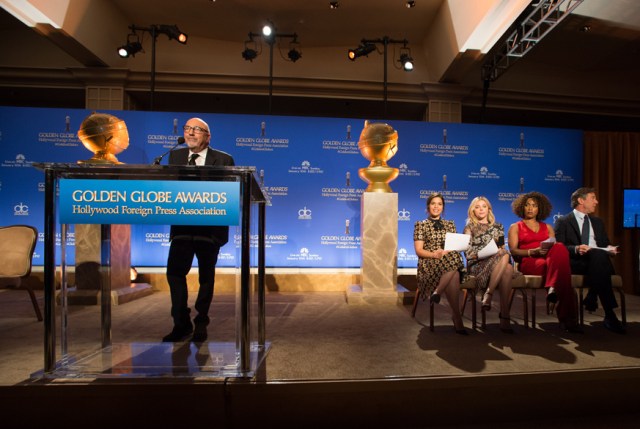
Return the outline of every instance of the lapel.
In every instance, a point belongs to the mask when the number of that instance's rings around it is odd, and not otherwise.
[[[573,211],[568,214],[567,218],[569,223],[574,231],[578,240],[579,241],[580,241],[581,233],[580,229],[578,225],[576,217]]]
[[[211,166],[215,165],[217,160],[215,156],[215,152],[208,147],[207,149],[207,153],[205,161],[205,165],[207,165]]]

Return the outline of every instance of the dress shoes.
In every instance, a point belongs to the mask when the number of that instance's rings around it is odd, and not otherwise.
[[[187,338],[193,331],[193,326],[190,321],[188,325],[180,325],[182,326],[175,325],[170,333],[163,337],[162,342],[179,342],[187,339]]]
[[[196,321],[195,327],[191,341],[197,343],[201,343],[206,341],[208,337],[207,327],[207,323],[197,323]]]
[[[617,318],[618,317],[612,316],[614,317],[605,317],[603,323],[605,328],[613,332],[620,334],[625,334],[626,330],[622,324]]]
[[[440,301],[441,297],[438,293],[434,292],[430,295],[430,301],[435,304],[438,304]]]

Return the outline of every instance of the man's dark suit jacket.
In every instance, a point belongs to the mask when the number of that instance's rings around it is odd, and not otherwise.
[[[567,248],[572,259],[580,259],[580,255],[576,254],[576,247],[581,244],[581,232],[574,213],[573,211],[558,219],[555,225],[555,230],[556,240],[564,244]],[[609,239],[606,233],[603,221],[599,217],[589,216],[590,223],[595,235],[596,243],[598,247],[607,247],[610,243]]]
[[[172,225],[170,231],[170,239],[180,236],[196,237],[204,237],[212,239],[217,245],[222,246],[228,242],[229,230],[228,226],[196,226]],[[211,149],[209,146],[205,160],[205,165],[212,166],[234,166],[235,162],[232,156],[222,151]],[[189,148],[182,148],[169,153],[169,165],[188,165]]]

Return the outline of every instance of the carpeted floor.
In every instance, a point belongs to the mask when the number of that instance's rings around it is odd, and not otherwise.
[[[554,317],[546,315],[543,306],[537,309],[538,327],[526,329],[523,325],[520,302],[514,301],[513,312],[515,335],[499,332],[497,309],[487,312],[487,329],[473,331],[466,337],[455,334],[446,301],[436,307],[436,324],[434,333],[428,329],[428,304],[420,303],[415,320],[410,316],[410,306],[382,305],[348,305],[342,293],[317,292],[313,293],[268,293],[267,298],[267,340],[271,346],[260,374],[264,381],[354,380],[572,371],[640,366],[640,297],[627,296],[628,334],[620,335],[609,332],[602,325],[600,311],[586,315],[585,334],[569,334],[560,330]],[[36,321],[26,292],[4,289],[0,294],[0,386],[24,382],[44,367],[43,323]],[[112,308],[112,343],[157,343],[171,328],[168,292],[156,292],[152,295]],[[68,351],[80,355],[100,345],[100,306],[71,306],[68,315]],[[215,297],[210,313],[209,343],[235,343],[235,296],[221,295]],[[465,324],[470,328],[470,306],[467,306]],[[58,359],[60,355],[60,342],[58,337]]]
[[[209,341],[199,348],[189,342],[165,346],[159,341],[171,328],[168,292],[161,292],[112,308],[112,338],[115,352],[98,354],[100,365],[112,369],[83,378],[81,373],[69,378],[41,378],[44,361],[44,323],[37,322],[26,292],[0,289],[0,402],[11,412],[1,420],[10,427],[85,427],[89,420],[93,428],[114,427],[125,420],[139,428],[189,424],[236,428],[248,427],[309,428],[368,426],[391,428],[569,428],[594,429],[602,427],[635,428],[640,417],[635,405],[640,377],[640,297],[627,296],[628,334],[614,334],[603,328],[601,311],[587,315],[584,334],[568,334],[560,330],[554,316],[545,315],[544,300],[539,298],[538,323],[535,329],[523,327],[521,301],[513,301],[514,335],[504,334],[498,328],[498,308],[488,312],[487,328],[462,336],[454,333],[446,300],[436,307],[435,332],[428,330],[428,304],[420,303],[415,320],[410,315],[411,305],[347,305],[343,292],[268,293],[266,306],[268,354],[251,379],[221,378],[206,370],[221,354],[219,345],[236,345],[235,296],[216,295],[210,312]],[[68,313],[68,362],[100,347],[100,307],[96,306],[71,306]],[[149,363],[173,367],[173,375],[146,377]],[[131,355],[119,358],[114,345],[122,345]],[[61,358],[61,340],[57,338],[57,358]],[[160,348],[161,352],[148,354],[148,346]],[[470,305],[464,322],[470,328]],[[30,411],[37,402],[39,413]]]

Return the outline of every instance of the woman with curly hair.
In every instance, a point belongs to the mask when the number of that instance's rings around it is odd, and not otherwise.
[[[562,328],[570,332],[581,332],[577,322],[577,305],[576,296],[571,284],[571,271],[568,251],[562,243],[556,242],[549,246],[543,246],[542,242],[550,238],[556,238],[552,226],[543,222],[551,213],[552,206],[549,200],[544,194],[537,192],[530,192],[521,195],[513,201],[512,206],[513,212],[523,220],[511,225],[508,232],[508,242],[510,251],[514,258],[519,261],[519,270],[524,274],[542,276],[547,290],[547,301],[551,303],[557,303],[556,309],[558,318]]]
[[[478,288],[483,293],[482,302],[482,310],[487,311],[491,309],[491,302],[493,294],[496,289],[500,289],[500,330],[505,333],[514,333],[510,325],[510,298],[512,287],[513,268],[511,264],[511,257],[508,251],[504,248],[505,242],[504,226],[496,222],[491,204],[485,196],[478,196],[471,201],[468,210],[468,220],[463,232],[472,236],[469,248],[465,253],[467,258],[467,267],[470,274],[475,276]],[[479,258],[478,253],[488,245],[491,241],[495,241],[498,253],[485,258]]]
[[[427,198],[427,212],[429,217],[425,220],[416,222],[414,229],[414,242],[415,252],[418,257],[417,282],[422,300],[429,294],[429,299],[436,304],[440,302],[441,294],[445,294],[452,311],[452,318],[456,333],[463,335],[468,334],[464,327],[459,304],[460,282],[460,271],[464,268],[460,252],[444,250],[446,232],[456,233],[455,223],[451,220],[445,220],[441,218],[445,204],[443,196],[436,192]]]

